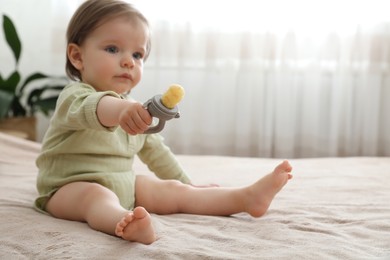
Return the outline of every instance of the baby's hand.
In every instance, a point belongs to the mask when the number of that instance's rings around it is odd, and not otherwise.
[[[128,105],[121,113],[119,117],[119,125],[128,133],[132,135],[141,134],[149,128],[149,126],[152,122],[152,118],[149,112],[145,109],[141,103],[132,101],[129,101]]]

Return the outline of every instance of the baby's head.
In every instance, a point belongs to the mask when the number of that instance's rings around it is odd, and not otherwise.
[[[88,0],[81,5],[70,20],[67,31],[67,45],[74,43],[81,46],[90,33],[92,32],[100,25],[112,19],[120,17],[126,17],[138,23],[143,23],[148,27],[149,27],[147,19],[136,9],[131,5],[125,2],[118,0]],[[81,73],[74,67],[67,56],[66,59],[66,72],[69,77],[74,80],[81,80]],[[150,36],[148,39],[144,61],[146,60],[150,52],[151,47]]]

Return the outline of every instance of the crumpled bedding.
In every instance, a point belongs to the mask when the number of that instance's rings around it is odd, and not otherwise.
[[[40,149],[40,144],[3,134],[0,135],[0,259],[390,259],[390,158],[376,157],[294,159],[290,161],[294,168],[294,177],[277,196],[266,214],[260,218],[253,218],[246,214],[238,214],[228,217],[219,217],[178,214],[161,216],[153,215],[154,222],[158,235],[158,240],[151,245],[133,243],[90,229],[86,224],[58,219],[39,213],[33,209],[33,202],[37,194],[35,183],[37,172],[35,161]],[[217,156],[200,156],[178,155],[179,159],[196,184],[217,183],[222,186],[239,186],[249,184],[273,169],[280,159],[245,158]],[[139,174],[151,174],[138,159],[134,167]]]

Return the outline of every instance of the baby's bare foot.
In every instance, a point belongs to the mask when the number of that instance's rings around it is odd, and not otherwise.
[[[116,227],[115,234],[120,237],[126,240],[134,242],[139,242],[145,244],[149,244],[153,243],[156,239],[154,229],[151,222],[151,217],[149,213],[142,207],[136,207],[133,212],[130,213],[123,217]]]
[[[249,197],[248,201],[247,210],[249,214],[255,217],[260,217],[266,212],[275,196],[283,187],[292,176],[291,174],[292,168],[288,161],[284,161],[276,167],[273,172],[265,176],[258,181],[252,185],[248,187],[249,193],[248,192]]]

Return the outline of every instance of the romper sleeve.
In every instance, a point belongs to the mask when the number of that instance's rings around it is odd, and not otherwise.
[[[60,125],[63,128],[70,130],[89,129],[106,130],[113,131],[117,127],[107,128],[100,124],[96,113],[97,105],[101,98],[107,95],[113,96],[118,98],[122,98],[119,95],[112,91],[97,92],[89,85],[81,83],[74,83],[65,88],[58,98],[56,113],[58,114],[56,123]]]
[[[151,135],[146,135],[146,137],[143,148],[137,153],[139,157],[148,167],[155,175],[161,179],[175,179],[187,184],[191,183],[190,178],[186,174],[183,169],[174,155],[171,151],[169,147],[164,144],[162,136],[158,134],[149,134]]]

